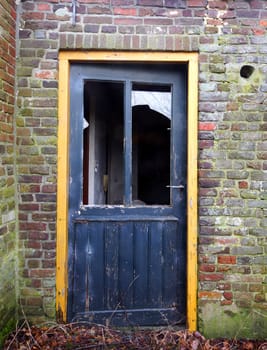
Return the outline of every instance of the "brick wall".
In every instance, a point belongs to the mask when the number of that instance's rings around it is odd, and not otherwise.
[[[14,157],[14,105],[15,61],[15,23],[16,19],[15,12],[15,1],[0,1],[0,214],[0,291],[0,331],[4,323],[14,316],[15,304],[15,263],[16,247],[15,224],[15,196]]]
[[[46,317],[54,317],[55,277],[55,245],[57,145],[57,58],[59,49],[78,49],[199,51],[199,281],[199,327],[207,336],[250,336],[254,337],[267,335],[266,265],[267,151],[266,131],[267,127],[267,73],[267,2],[263,0],[93,0],[77,0],[77,14],[73,25],[71,1],[52,0],[42,1],[26,1],[21,2],[20,39],[20,53],[18,69],[18,103],[17,130],[19,189],[19,225],[21,261],[20,267],[22,303],[26,313],[33,320],[41,320]]]

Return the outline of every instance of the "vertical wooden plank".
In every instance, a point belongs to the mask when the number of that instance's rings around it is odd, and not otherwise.
[[[144,307],[147,303],[148,299],[148,287],[149,289],[148,280],[148,274],[150,261],[149,248],[150,244],[149,239],[149,235],[148,224],[144,222],[135,222],[134,225],[134,278],[134,305],[136,308],[140,308]]]
[[[74,234],[74,255],[75,257],[73,273],[73,302],[72,306],[73,314],[85,312],[86,306],[86,300],[88,292],[88,256],[89,244],[88,225],[84,223],[80,224],[76,224]]]
[[[162,243],[163,227],[163,223],[155,221],[150,223],[149,230],[149,235],[150,239],[149,250],[150,260],[148,268],[149,274],[149,288],[148,286],[149,301],[148,303],[150,307],[162,307],[162,269],[163,258]]]
[[[120,302],[118,296],[118,248],[119,228],[117,222],[106,222],[105,225],[105,295],[104,308],[107,310],[117,310],[120,306]]]
[[[198,230],[197,225],[197,158],[198,154],[197,151],[198,147],[197,143],[198,125],[198,55],[194,53],[189,60],[188,75],[188,165],[187,163],[188,171],[188,177],[187,181],[188,189],[187,212],[187,293],[187,322],[188,328],[192,331],[196,329],[197,325],[197,234]]]
[[[60,179],[57,184],[57,245],[56,249],[57,255],[56,294],[56,302],[57,318],[62,321],[66,321],[67,315],[67,304],[68,272],[67,263],[68,265],[68,247],[67,243],[68,239],[68,219],[68,175],[69,171],[68,162],[69,126],[69,61],[67,57],[62,57],[60,54],[59,59],[59,85],[58,108],[58,179]]]
[[[105,294],[105,278],[104,274],[105,270],[105,256],[104,233],[104,223],[100,222],[90,222],[89,225],[89,263],[89,310],[104,310]]]
[[[176,303],[180,291],[177,288],[177,284],[176,282],[179,277],[177,272],[179,268],[179,259],[180,249],[177,238],[177,222],[166,222],[163,227],[163,257],[164,261],[163,266],[163,303],[165,307],[169,307]]]
[[[134,280],[133,257],[133,222],[124,222],[120,224],[119,250],[119,298],[124,309],[125,308],[132,308],[133,304],[133,291],[135,280]]]

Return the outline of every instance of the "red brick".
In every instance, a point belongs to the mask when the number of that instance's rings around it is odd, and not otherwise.
[[[217,270],[217,272],[223,273],[224,272],[228,272],[232,271],[232,265],[218,265]]]
[[[223,300],[219,303],[223,306],[226,305],[232,305],[233,304],[233,300]]]
[[[43,20],[44,18],[44,14],[40,12],[24,12],[22,16],[23,19],[26,20]]]
[[[216,123],[212,122],[200,122],[198,125],[199,132],[200,131],[214,131],[216,128]]]
[[[207,274],[200,273],[199,276],[199,280],[202,281],[219,281],[224,279],[224,274],[222,273],[205,273]]]
[[[46,3],[40,3],[42,4],[37,4],[37,11],[50,11],[51,9],[51,5]]]
[[[264,20],[260,20],[259,25],[265,27],[267,27],[267,20],[263,19]]]
[[[246,189],[248,188],[248,182],[246,181],[239,181],[239,182],[238,184],[239,188],[243,189],[241,188]]]
[[[199,271],[204,272],[214,272],[215,270],[215,265],[205,264],[201,264],[199,267]]]
[[[118,17],[114,19],[114,24],[117,25],[138,25],[142,24],[142,20],[139,18],[122,17]]]
[[[41,79],[55,79],[55,72],[54,72],[50,70],[41,70],[43,71],[39,71],[35,72],[35,77]]]
[[[53,269],[32,269],[34,270],[30,270],[29,273],[30,277],[39,277],[39,278],[54,277],[55,275],[55,270]]]
[[[220,282],[217,284],[217,288],[220,290],[225,290],[223,291],[227,290],[230,290],[231,288],[231,284],[226,282]]]
[[[34,288],[40,288],[42,283],[41,284],[41,280],[39,279],[31,279],[31,286]]]
[[[156,6],[161,6],[159,7],[163,6],[163,0],[137,0],[137,5],[147,6],[151,6],[155,7]]]
[[[266,32],[265,29],[257,28],[253,28],[255,29],[252,29],[254,34],[257,36],[261,36],[265,35]]]
[[[198,144],[199,149],[205,149],[212,148],[214,145],[214,141],[212,140],[200,140]]]
[[[46,223],[41,223],[37,222],[39,223],[31,222],[21,222],[20,225],[20,229],[22,230],[26,230],[28,231],[33,230],[38,231],[47,229],[46,228]]]
[[[218,256],[218,263],[221,264],[236,264],[236,256],[224,255],[226,256]]]
[[[44,232],[40,231],[38,232],[29,232],[28,238],[32,240],[38,240],[36,241],[43,240],[48,240],[49,236],[47,232]]]
[[[34,241],[26,241],[25,243],[25,247],[29,249],[39,250],[41,249],[41,245],[40,242]]]
[[[135,8],[114,8],[113,10],[115,15],[133,16],[136,16],[137,14],[137,9]]]
[[[207,0],[187,0],[187,6],[192,7],[205,7],[207,4]]]
[[[220,292],[212,291],[199,291],[198,295],[200,299],[216,300],[220,300],[222,295],[221,294]]]
[[[226,9],[228,5],[226,1],[214,0],[213,1],[209,1],[209,8],[216,8],[224,10]]]
[[[217,237],[219,238],[215,238],[214,242],[216,243],[214,244],[222,245],[226,245],[231,246],[229,245],[234,245],[238,244],[238,238],[230,237]]]

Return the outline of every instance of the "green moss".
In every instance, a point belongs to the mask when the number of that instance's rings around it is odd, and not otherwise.
[[[218,86],[218,91],[222,91],[229,92],[230,90],[230,84],[227,82],[222,82],[224,83],[219,83]]]
[[[214,54],[210,56],[210,63],[216,64],[220,63],[224,63],[224,57],[221,55]]]
[[[37,88],[37,89],[42,87],[42,81],[35,78],[30,78],[30,87],[34,89]]]
[[[225,307],[211,303],[212,304],[207,304],[200,308],[199,330],[200,330],[206,338],[216,338],[220,337],[229,338],[244,338],[265,339],[267,335],[267,324],[266,311],[262,309],[259,313],[254,309],[237,307],[236,305],[226,306]]]
[[[212,73],[225,73],[225,68],[224,64],[216,63],[218,64],[211,64],[210,63],[209,68]]]
[[[20,109],[20,115],[23,116],[32,116],[33,112],[34,111],[30,108],[22,108],[24,109]]]
[[[258,192],[256,191],[246,190],[242,190],[241,192],[240,190],[240,194],[241,198],[248,199],[256,199],[258,196]]]
[[[36,89],[38,90],[34,91],[33,96],[36,97],[43,97],[50,98],[57,97],[58,93],[57,89],[46,89],[40,90]]]
[[[15,331],[16,325],[16,321],[14,319],[10,319],[0,330],[0,349],[2,349],[6,338],[14,329]]]
[[[267,192],[262,192],[260,195],[260,199],[265,200],[267,200]]]
[[[16,125],[19,127],[24,127],[25,126],[24,119],[22,118],[17,118],[16,121]]]
[[[223,46],[227,44],[229,40],[229,37],[225,35],[222,35],[218,37],[218,45]]]
[[[239,77],[239,72],[238,74],[233,72],[229,73],[227,75],[227,81],[231,83],[238,83]]]
[[[3,198],[9,198],[15,195],[15,189],[14,187],[11,187],[4,189],[2,193]]]

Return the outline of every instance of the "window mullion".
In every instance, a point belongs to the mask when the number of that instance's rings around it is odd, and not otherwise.
[[[131,95],[131,81],[127,80],[124,86],[124,175],[125,179],[124,184],[124,204],[127,206],[131,204],[132,200],[132,118]]]

